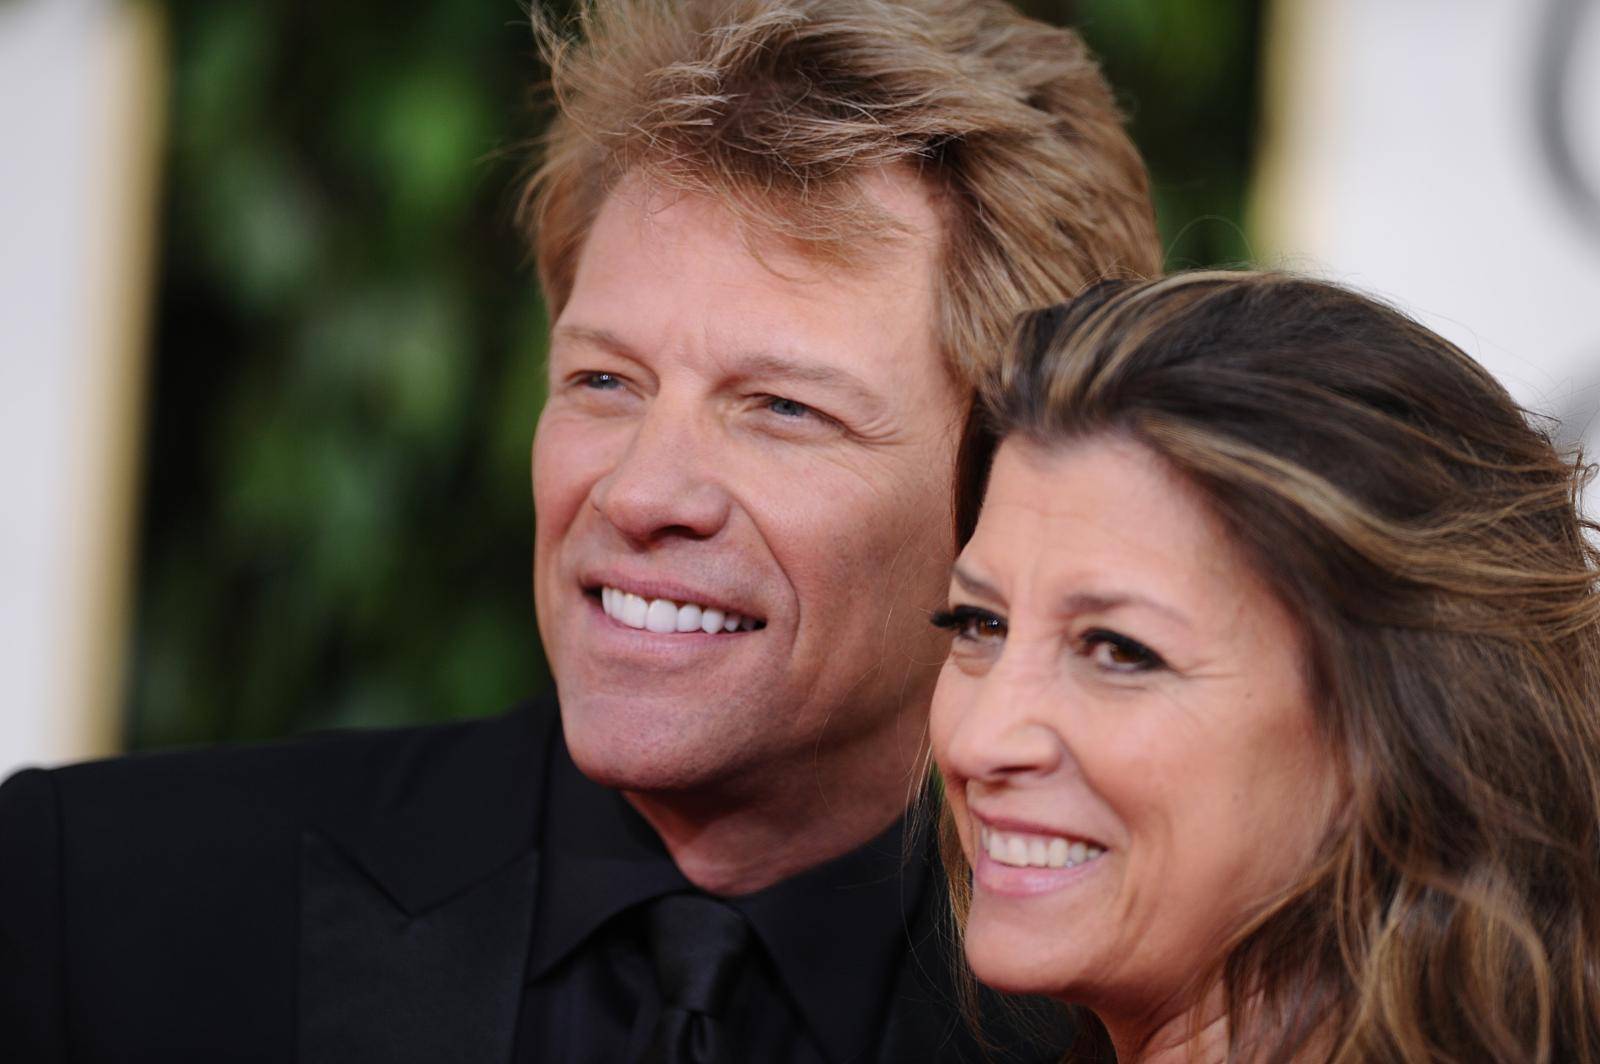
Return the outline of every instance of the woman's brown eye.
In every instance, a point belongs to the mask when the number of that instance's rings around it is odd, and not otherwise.
[[[1165,664],[1159,655],[1137,641],[1114,632],[1096,629],[1086,633],[1083,638],[1086,651],[1095,662],[1110,671],[1121,672],[1141,672],[1162,668]]]
[[[937,612],[929,619],[935,627],[954,631],[959,639],[971,641],[982,641],[1003,638],[1007,630],[1005,620],[987,611],[965,606],[959,606],[951,610]]]

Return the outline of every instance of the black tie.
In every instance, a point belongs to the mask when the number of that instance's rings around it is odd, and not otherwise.
[[[664,896],[651,904],[648,915],[649,936],[662,998],[662,1010],[640,1064],[721,1064],[735,1060],[722,1014],[750,941],[750,929],[740,913],[708,896],[680,894]]]

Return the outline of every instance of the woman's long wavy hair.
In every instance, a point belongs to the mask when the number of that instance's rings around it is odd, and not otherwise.
[[[1009,435],[1047,446],[1110,433],[1144,444],[1195,485],[1303,628],[1317,721],[1340,771],[1347,800],[1302,880],[1249,915],[1191,987],[1195,1003],[1220,987],[1229,1013],[1231,1059],[1255,1061],[1600,1063],[1600,551],[1578,505],[1588,467],[1562,453],[1492,377],[1459,350],[1394,309],[1332,285],[1271,273],[1198,272],[1146,283],[1104,283],[1069,304],[1025,315],[967,433],[956,500],[959,542],[970,539],[995,445]],[[970,900],[969,876],[946,816],[945,851],[958,920]],[[1090,1039],[1110,1051],[1095,1020],[1083,1017]]]

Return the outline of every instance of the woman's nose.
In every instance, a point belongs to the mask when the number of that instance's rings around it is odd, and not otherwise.
[[[673,535],[696,539],[711,538],[726,525],[731,501],[722,475],[728,456],[708,437],[709,429],[696,424],[688,412],[657,405],[645,414],[617,463],[597,481],[591,493],[591,504],[628,539],[642,545]]]
[[[949,769],[967,779],[997,782],[1029,775],[1048,775],[1058,770],[1068,755],[1062,736],[1050,720],[1051,698],[1040,686],[999,666],[962,693],[968,696],[959,704],[946,705],[954,720],[944,752]]]

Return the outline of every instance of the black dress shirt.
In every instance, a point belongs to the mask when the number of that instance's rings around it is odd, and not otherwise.
[[[619,793],[592,783],[577,770],[559,739],[552,746],[543,832],[543,868],[517,1040],[516,1061],[621,1064],[635,1059],[647,1040],[662,1006],[642,925],[646,903],[665,894],[693,890],[650,827]],[[839,1064],[870,1059],[880,1035],[897,964],[906,953],[909,927],[921,901],[928,872],[924,859],[907,861],[900,823],[850,854],[753,894],[722,899],[745,915],[755,933],[755,950],[727,1012],[743,1059],[781,1064]]]

